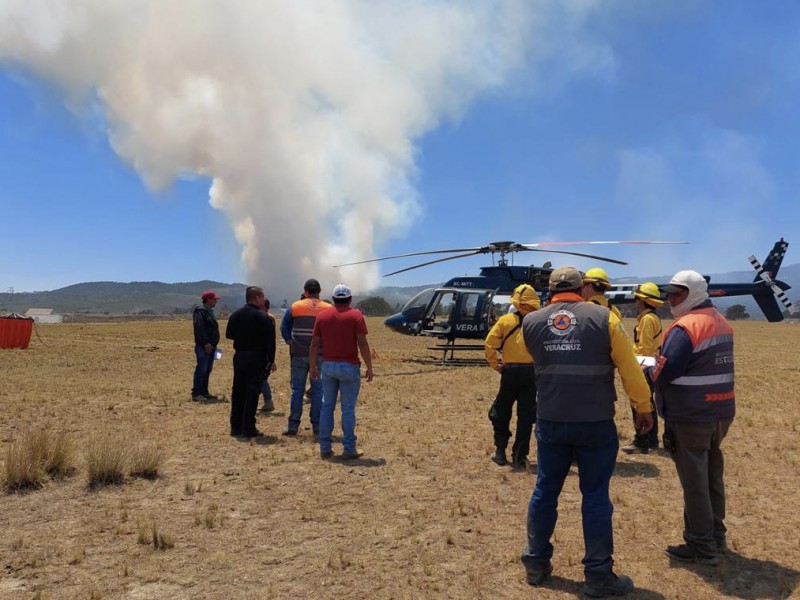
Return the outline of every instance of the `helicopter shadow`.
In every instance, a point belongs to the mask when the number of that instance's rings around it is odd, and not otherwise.
[[[403,377],[420,375],[433,373],[435,371],[429,370],[416,370],[414,371],[386,372],[381,372],[381,377]]]

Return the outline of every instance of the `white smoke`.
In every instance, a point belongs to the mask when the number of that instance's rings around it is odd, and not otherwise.
[[[536,31],[554,34],[539,17],[551,3],[505,0],[484,1],[268,0],[4,0],[0,6],[0,61],[18,64],[57,84],[76,111],[99,106],[114,150],[135,167],[152,189],[164,187],[177,177],[196,173],[211,177],[210,203],[226,214],[241,246],[250,281],[292,295],[307,277],[318,277],[327,290],[343,277],[358,291],[376,284],[376,268],[369,264],[337,273],[330,265],[373,257],[373,249],[390,237],[405,234],[421,209],[415,190],[415,141],[445,119],[457,119],[479,92],[505,84],[535,54],[540,58],[553,50],[530,44]],[[592,2],[580,1],[572,11],[554,3],[564,22],[580,21]],[[568,39],[574,62],[591,69],[581,45]],[[571,37],[575,27],[564,24]],[[600,63],[609,58],[599,51]]]

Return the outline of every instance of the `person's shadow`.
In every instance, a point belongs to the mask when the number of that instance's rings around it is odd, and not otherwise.
[[[614,476],[625,477],[641,477],[650,478],[657,477],[660,472],[659,468],[653,464],[641,462],[617,462],[614,472]]]
[[[200,402],[193,401],[194,404],[198,404],[202,406],[218,404],[225,404],[229,403],[229,399],[224,395],[220,396],[216,396],[210,399],[206,398]]]
[[[273,445],[278,444],[280,440],[279,437],[271,435],[265,435],[261,437],[245,437],[241,436],[234,438],[238,441],[243,443],[247,443],[260,446]]]
[[[583,588],[584,582],[568,579],[558,576],[551,576],[540,586],[531,589],[543,589],[555,590],[569,594],[573,594],[581,600],[585,600],[587,597],[583,592]],[[634,600],[666,600],[666,597],[659,593],[652,590],[634,586],[634,589],[624,597]]]
[[[670,568],[682,567],[690,570],[718,589],[724,595],[748,600],[765,599],[781,599],[790,597],[800,581],[800,572],[772,561],[749,558],[729,549],[722,555],[720,565],[715,568],[696,564],[670,560]]]
[[[368,458],[362,457],[355,459],[345,459],[340,455],[338,456],[333,456],[327,460],[331,462],[346,466],[359,467],[378,467],[386,465],[386,459],[382,458]]]
[[[639,477],[652,478],[656,477],[660,474],[660,470],[654,465],[647,463],[617,462],[614,472],[614,476],[623,477]],[[535,475],[538,473],[538,466],[532,461],[528,468],[528,472]],[[567,476],[578,476],[578,470],[577,465],[573,464]]]

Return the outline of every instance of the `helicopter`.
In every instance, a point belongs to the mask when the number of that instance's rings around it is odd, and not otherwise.
[[[447,256],[418,264],[388,273],[386,277],[444,261],[482,254],[500,255],[497,263],[480,269],[479,276],[454,276],[442,286],[421,291],[405,304],[399,312],[386,318],[384,324],[394,331],[405,334],[431,336],[445,343],[431,348],[444,351],[443,362],[449,351],[452,360],[454,351],[483,348],[482,344],[458,344],[457,340],[483,340],[499,315],[495,314],[498,306],[494,301],[496,296],[510,296],[515,288],[524,283],[530,284],[545,300],[548,290],[549,276],[553,269],[550,260],[541,266],[524,266],[510,265],[507,256],[514,253],[528,251],[560,253],[623,265],[628,264],[615,259],[577,252],[541,248],[547,246],[618,244],[681,244],[686,242],[619,241],[615,242],[551,242],[524,244],[508,241],[501,241],[478,247],[417,252],[361,261],[343,266],[400,258],[436,254],[449,254]],[[788,310],[792,305],[785,293],[791,287],[776,278],[789,244],[780,238],[769,253],[763,265],[753,255],[748,258],[756,273],[753,283],[710,283],[710,276],[705,276],[709,284],[709,295],[714,298],[752,295],[769,322],[782,321],[783,315],[777,300]],[[610,304],[625,304],[635,302],[634,292],[638,284],[614,284],[605,294]]]
[[[508,255],[520,252],[540,252],[566,254],[623,265],[627,262],[592,254],[542,247],[585,245],[620,244],[670,244],[683,242],[620,241],[546,242],[523,244],[511,241],[498,241],[479,247],[426,251],[385,257],[344,264],[337,267],[401,258],[437,254],[449,254],[444,257],[428,261],[388,273],[385,277],[445,261],[481,254],[491,254],[493,259],[498,255],[496,264],[481,268],[478,276],[460,276],[450,279],[441,287],[426,289],[414,296],[399,312],[387,318],[383,323],[394,331],[405,334],[430,336],[444,343],[430,348],[443,351],[443,363],[449,351],[451,361],[455,350],[470,350],[483,348],[482,344],[458,344],[456,340],[483,340],[498,316],[494,298],[500,295],[510,295],[516,287],[524,283],[530,284],[539,294],[546,294],[553,263],[549,261],[540,266],[519,266],[509,264]]]

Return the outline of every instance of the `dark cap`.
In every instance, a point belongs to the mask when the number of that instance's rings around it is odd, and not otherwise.
[[[321,292],[321,287],[318,281],[312,278],[307,280],[304,285],[304,291],[311,294],[317,294]]]

